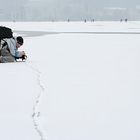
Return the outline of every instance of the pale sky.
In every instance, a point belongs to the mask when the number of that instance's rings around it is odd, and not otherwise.
[[[90,18],[95,17],[95,18],[108,20],[113,19],[117,20],[120,18],[128,17],[130,19],[135,20],[140,19],[139,14],[140,4],[140,0],[1,0],[1,5],[3,5],[0,9],[3,13],[1,15],[0,20],[5,20],[10,19],[10,20],[16,17],[16,19],[22,20],[26,19],[27,20],[45,20],[51,20],[55,19],[58,20],[64,20],[68,18],[74,19],[81,20],[84,18]],[[104,12],[105,9],[125,9],[127,10],[123,12],[113,13],[113,11],[110,11],[107,13]],[[12,11],[7,10],[7,6]],[[20,8],[23,7],[25,8]]]

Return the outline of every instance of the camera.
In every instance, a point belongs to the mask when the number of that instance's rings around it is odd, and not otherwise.
[[[27,55],[23,55],[20,57],[15,57],[15,60],[18,61],[21,59],[23,61],[25,61],[27,59]]]
[[[24,55],[21,57],[22,61],[27,59],[27,55]]]

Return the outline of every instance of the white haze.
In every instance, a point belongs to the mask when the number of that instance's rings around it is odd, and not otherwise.
[[[2,7],[0,9],[0,20],[3,21],[56,21],[54,20],[61,21],[65,21],[69,19],[72,20],[81,21],[85,19],[90,20],[94,19],[95,20],[118,20],[127,18],[130,20],[140,20],[139,14],[140,8],[140,1],[136,0],[84,0],[11,0],[2,0],[1,3]]]

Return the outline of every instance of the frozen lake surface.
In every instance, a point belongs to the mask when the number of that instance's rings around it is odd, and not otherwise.
[[[0,98],[0,132],[0,139],[7,140],[48,140],[120,140],[140,140],[140,131],[140,113],[139,109],[140,91],[139,84],[140,86],[140,45],[139,41],[140,31],[140,22],[132,22],[123,23],[117,22],[89,22],[85,23],[81,22],[14,22],[16,23],[1,22],[1,25],[11,27],[14,31],[14,35],[23,35],[25,39],[25,44],[21,49],[26,51],[28,56],[27,62],[23,63],[14,63],[0,64],[0,68],[1,78],[0,83],[1,87]]]

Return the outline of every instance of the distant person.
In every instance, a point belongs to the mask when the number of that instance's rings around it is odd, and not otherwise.
[[[125,21],[126,22],[129,20],[126,18]]]
[[[0,63],[15,62],[17,62],[15,61],[20,58],[23,59],[21,60],[26,59],[26,55],[24,51],[18,51],[19,48],[23,45],[24,41],[22,37],[20,36],[16,37],[8,38],[2,40],[1,42],[0,51]]]
[[[120,19],[120,22],[124,21],[122,20],[124,19]]]

